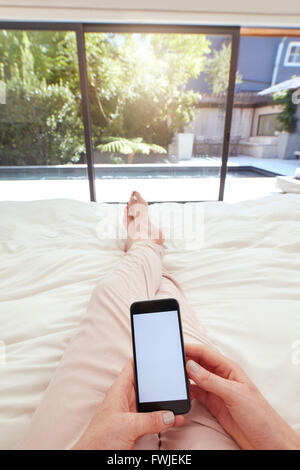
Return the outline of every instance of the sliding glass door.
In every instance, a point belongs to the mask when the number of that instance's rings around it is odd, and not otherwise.
[[[92,145],[97,201],[125,202],[132,190],[140,190],[149,201],[185,201],[218,200],[220,191],[220,178],[222,165],[227,166],[224,145],[224,135],[229,132],[230,122],[226,121],[233,32],[215,28],[147,27],[125,25],[119,26],[110,25],[100,26],[84,27],[88,75],[89,102],[92,126]]]
[[[105,25],[34,23],[0,23],[0,200],[27,200],[64,197],[103,202],[125,202],[132,190],[140,190],[149,201],[197,201],[222,199],[225,182],[239,32],[239,28],[141,25]]]
[[[233,118],[231,132],[231,143],[228,164],[228,175],[224,200],[232,202],[259,198],[282,191],[295,191],[294,175],[299,164],[300,136],[300,107],[298,98],[300,79],[300,52],[297,56],[297,50],[300,50],[300,31],[291,29],[288,36],[287,30],[283,31],[279,29],[267,30],[262,29],[249,31],[241,36],[237,67],[238,72],[234,98]],[[241,174],[239,178],[230,178],[233,171],[237,171]]]

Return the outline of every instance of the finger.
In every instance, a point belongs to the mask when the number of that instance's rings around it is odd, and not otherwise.
[[[192,399],[194,399],[198,400],[206,406],[208,392],[200,388],[198,385],[194,384],[190,384],[190,395]]]
[[[206,369],[201,366],[193,360],[189,360],[187,363],[187,371],[190,378],[203,390],[213,393],[221,398],[225,400],[230,400],[234,392],[234,382],[221,377]]]
[[[240,367],[231,360],[223,355],[216,349],[212,347],[202,344],[185,344],[185,350],[187,358],[192,359],[208,370],[224,378],[232,378],[236,380],[239,379],[241,380],[245,378],[245,375]]]
[[[164,431],[169,428],[176,426],[180,426],[184,424],[185,420],[184,416],[182,415],[175,416],[172,411],[155,411],[157,412],[141,413],[133,413],[134,418],[132,422],[133,427],[132,431],[136,439],[146,434],[155,434]]]

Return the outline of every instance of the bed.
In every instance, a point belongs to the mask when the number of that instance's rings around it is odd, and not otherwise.
[[[174,274],[183,287],[187,296],[210,339],[227,355],[238,361],[281,415],[300,433],[300,194],[279,194],[261,199],[232,204],[214,202],[183,204],[155,204],[150,207],[151,214],[167,233],[165,267]],[[48,200],[32,202],[0,202],[0,283],[1,287],[0,302],[0,449],[12,449],[26,433],[32,416],[71,337],[75,332],[84,313],[93,287],[112,271],[122,254],[123,234],[119,229],[122,218],[123,205],[87,203],[71,200]]]

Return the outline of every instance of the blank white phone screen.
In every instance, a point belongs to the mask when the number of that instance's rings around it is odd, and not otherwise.
[[[187,396],[184,366],[177,310],[151,313],[133,315],[134,332],[139,398],[140,403],[148,402],[186,400]]]

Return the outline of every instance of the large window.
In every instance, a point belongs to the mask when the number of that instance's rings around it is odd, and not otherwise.
[[[46,198],[71,198],[112,202],[125,202],[132,190],[140,190],[149,201],[193,201],[222,199],[226,172],[239,28],[180,26],[105,25],[33,23],[1,23],[0,31],[0,200],[30,200]]]

